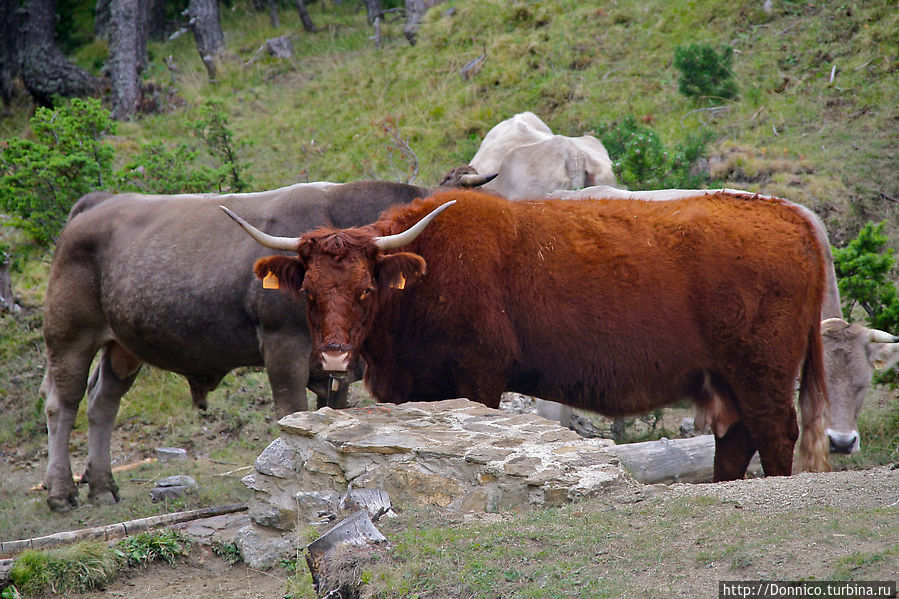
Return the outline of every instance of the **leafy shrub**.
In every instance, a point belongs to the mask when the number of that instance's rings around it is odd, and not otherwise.
[[[697,188],[709,183],[709,174],[696,168],[699,159],[703,156],[710,134],[705,132],[697,136],[688,136],[686,141],[672,149],[667,148],[656,134],[649,128],[636,123],[634,117],[629,115],[620,122],[607,124],[600,127],[600,138],[613,160],[613,169],[619,182],[631,190],[674,188]]]
[[[53,109],[39,108],[31,121],[32,139],[9,139],[0,143],[0,210],[10,215],[8,224],[22,229],[41,246],[51,246],[64,225],[72,204],[85,194],[95,190],[130,191],[165,194],[216,191],[244,191],[250,187],[234,152],[233,134],[219,103],[209,102],[204,109],[203,116],[194,126],[197,134],[205,143],[212,157],[220,162],[221,166],[213,167],[197,164],[198,151],[181,144],[171,149],[159,142],[142,146],[140,152],[123,170],[112,172],[114,149],[104,138],[115,133],[115,123],[99,100],[75,98]],[[0,253],[7,253],[10,248],[4,243]]]
[[[116,187],[121,191],[135,191],[143,193],[172,194],[209,192],[215,190],[221,191],[228,175],[222,168],[213,169],[203,165],[194,165],[199,152],[181,143],[171,149],[161,142],[154,142],[141,146],[139,155],[123,169],[116,173]]]
[[[899,332],[899,298],[895,285],[889,277],[895,263],[892,248],[886,248],[887,236],[882,233],[886,220],[877,224],[867,223],[855,238],[843,248],[833,248],[834,267],[838,282],[844,318],[850,320],[855,307],[860,307],[865,312],[868,326],[894,333]],[[879,384],[887,384],[894,388],[899,382],[899,371],[895,368],[874,374],[873,381]]]
[[[164,561],[170,564],[174,563],[176,558],[188,554],[190,549],[189,540],[172,528],[167,530],[142,533],[129,537],[116,544],[114,553],[129,566],[141,566],[154,561]]]
[[[250,186],[249,181],[245,179],[242,173],[243,168],[239,165],[233,141],[233,132],[230,128],[220,100],[208,100],[201,110],[201,117],[192,125],[196,135],[204,141],[210,154],[222,163],[220,174],[226,179],[230,179],[230,191],[235,192],[246,191]]]
[[[75,98],[55,109],[38,108],[31,122],[33,139],[8,139],[0,148],[0,209],[12,215],[11,224],[24,230],[42,245],[50,245],[61,230],[73,201],[90,191],[103,188],[111,181],[113,148],[103,141],[104,136],[114,132],[115,125],[108,111],[101,107],[99,100]]]
[[[895,286],[889,277],[895,262],[892,248],[885,248],[888,238],[883,232],[886,221],[877,224],[869,223],[862,228],[857,237],[848,243],[846,247],[833,249],[834,266],[840,291],[844,317],[850,319],[853,309],[857,306],[862,308],[866,314],[868,324],[875,328],[890,331],[899,331],[899,299]]]
[[[689,97],[714,97],[727,99],[736,96],[737,88],[731,69],[733,51],[732,47],[724,47],[719,54],[713,47],[707,44],[697,43],[685,47],[679,46],[675,49],[674,60],[674,66],[681,71],[678,81],[680,92]]]

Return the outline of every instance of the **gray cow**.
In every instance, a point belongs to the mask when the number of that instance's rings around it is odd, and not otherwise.
[[[837,453],[852,453],[860,449],[860,440],[857,428],[857,420],[867,390],[871,382],[873,369],[887,369],[899,362],[899,338],[889,333],[848,322],[840,318],[830,318],[823,321],[821,330],[825,348],[825,368],[827,372],[830,397],[840,399],[831,403],[828,427],[826,431],[830,441],[830,451]]]
[[[143,362],[186,376],[195,406],[206,407],[206,397],[232,369],[242,366],[265,365],[278,415],[307,409],[306,386],[313,390],[325,404],[345,406],[347,382],[334,386],[326,373],[309,371],[310,346],[304,308],[280,293],[264,291],[252,273],[253,261],[269,253],[224,218],[218,206],[224,203],[266,229],[287,235],[323,226],[348,227],[372,223],[386,207],[432,194],[430,188],[376,181],[340,184],[326,183],[299,184],[265,192],[237,194],[158,195],[91,193],[77,202],[58,241],[48,283],[44,312],[47,367],[41,390],[46,397],[49,455],[45,480],[50,508],[65,511],[79,502],[68,454],[70,435],[80,401],[88,392],[89,451],[84,479],[89,485],[88,501],[105,504],[119,500],[110,465],[110,439],[121,396],[130,388]],[[454,183],[471,187],[492,177],[461,176]],[[91,362],[99,350],[102,358],[91,375]]]

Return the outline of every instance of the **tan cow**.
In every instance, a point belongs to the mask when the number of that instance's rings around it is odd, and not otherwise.
[[[867,390],[871,383],[872,369],[887,369],[899,362],[899,338],[889,333],[848,322],[840,318],[830,318],[822,321],[822,333],[825,352],[825,366],[828,376],[828,389],[831,399],[829,424],[826,433],[830,441],[830,452],[852,454],[860,448],[860,439],[857,427],[857,420]]]

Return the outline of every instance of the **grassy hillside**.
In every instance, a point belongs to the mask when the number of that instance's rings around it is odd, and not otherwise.
[[[568,0],[517,2],[491,1],[450,2],[431,11],[416,46],[408,46],[396,23],[388,27],[382,49],[374,48],[363,13],[335,13],[331,5],[314,4],[313,16],[323,32],[302,35],[292,13],[284,12],[284,28],[271,31],[266,15],[227,14],[225,22],[230,57],[218,84],[210,84],[188,37],[153,48],[155,63],[172,53],[181,69],[175,87],[187,105],[174,113],[153,116],[122,128],[119,143],[126,153],[137,141],[177,140],[184,135],[183,121],[202,101],[212,97],[223,100],[258,189],[304,180],[404,179],[408,169],[379,125],[388,120],[419,157],[421,182],[433,183],[447,170],[470,159],[483,135],[496,123],[519,111],[533,110],[560,134],[581,134],[633,114],[672,144],[703,128],[712,132],[710,169],[726,185],[780,194],[813,207],[826,217],[838,243],[869,219],[894,218],[899,189],[895,159],[899,137],[899,37],[899,15],[888,0],[860,3],[828,2],[812,3],[776,2],[770,15],[756,2],[709,1],[701,3],[660,1],[589,3]],[[675,47],[695,42],[732,46],[739,97],[733,101],[701,104],[678,93],[673,57]],[[245,66],[266,38],[293,33],[296,59],[285,62],[263,57]],[[466,82],[457,74],[462,65],[485,53],[484,67]],[[170,75],[154,64],[161,85]]]
[[[122,126],[116,143],[124,160],[141,142],[190,140],[186,124],[206,99],[222,99],[256,188],[270,188],[303,180],[406,179],[407,163],[394,151],[382,125],[389,122],[419,157],[419,182],[434,183],[447,170],[470,159],[483,135],[498,121],[523,110],[533,110],[560,134],[581,134],[633,114],[672,144],[703,128],[711,131],[710,171],[726,185],[780,194],[811,206],[826,217],[838,243],[868,219],[894,218],[899,189],[895,159],[899,137],[899,35],[899,15],[889,0],[860,3],[777,1],[769,15],[758,2],[643,0],[639,2],[584,3],[571,0],[512,1],[451,1],[431,11],[414,48],[403,39],[400,23],[388,23],[380,50],[368,38],[373,32],[355,3],[315,3],[310,6],[320,33],[303,34],[294,11],[282,10],[282,28],[271,29],[266,13],[250,14],[237,9],[222,14],[228,50],[218,82],[210,84],[189,35],[151,47],[150,79],[171,97],[159,101],[172,109]],[[740,95],[733,101],[699,103],[678,93],[673,57],[675,47],[696,42],[735,48],[733,70]],[[277,60],[256,52],[267,38],[291,33],[296,54],[293,60]],[[83,65],[97,70],[105,48],[95,43],[78,54]],[[484,67],[467,81],[458,76],[459,68],[484,53]],[[22,119],[6,118],[0,125],[0,135],[20,135]],[[163,65],[165,57],[173,56],[178,72],[172,73]]]

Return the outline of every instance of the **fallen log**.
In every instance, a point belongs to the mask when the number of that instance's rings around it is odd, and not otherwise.
[[[637,481],[646,484],[681,482],[711,482],[713,474],[715,443],[713,435],[702,435],[696,437],[680,439],[663,439],[655,441],[615,445],[608,448],[632,474]],[[761,468],[757,453],[749,466],[748,474],[761,474]]]
[[[203,518],[244,511],[248,509],[247,504],[243,503],[204,508],[143,518],[108,525],[63,532],[27,539],[0,542],[0,557],[10,557],[28,549],[44,549],[85,540],[110,540],[134,534],[155,528]]]

